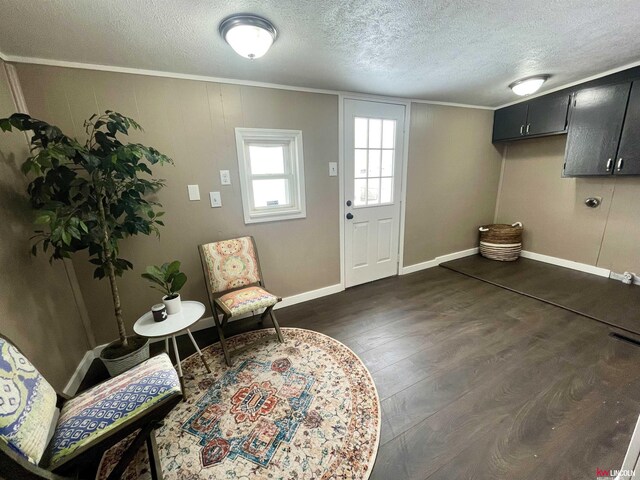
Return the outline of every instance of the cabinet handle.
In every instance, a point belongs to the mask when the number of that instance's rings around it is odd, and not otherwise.
[[[530,124],[527,124],[526,129],[526,134],[529,134],[530,126]]]
[[[623,158],[619,158],[617,166],[617,171],[621,171],[623,167]]]
[[[611,169],[613,160],[611,159],[613,158],[609,158],[606,165],[606,170],[608,173]]]
[[[520,135],[523,135],[524,133],[524,125],[521,125],[520,130]]]

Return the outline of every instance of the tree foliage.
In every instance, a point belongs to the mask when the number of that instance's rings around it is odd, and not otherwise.
[[[29,201],[36,212],[35,224],[40,225],[33,238],[32,252],[34,256],[39,249],[50,255],[51,260],[69,258],[75,251],[88,250],[90,261],[95,267],[94,278],[110,277],[121,341],[126,344],[115,277],[132,268],[132,262],[119,256],[119,242],[126,237],[142,234],[159,234],[158,226],[163,226],[161,205],[149,197],[165,185],[163,180],[152,178],[151,165],[173,163],[171,159],[154,149],[137,143],[124,143],[120,140],[132,130],[142,130],[139,124],[132,119],[110,110],[101,115],[94,115],[84,123],[88,140],[83,144],[65,134],[57,127],[23,114],[14,114],[8,118],[0,119],[0,130],[5,131],[17,130],[31,133],[31,154],[22,165],[22,172],[32,179],[28,186]]]

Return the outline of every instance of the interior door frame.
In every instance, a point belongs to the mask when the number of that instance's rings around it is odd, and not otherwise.
[[[398,248],[398,275],[403,275],[406,202],[406,189],[408,165],[409,141],[411,110],[411,101],[390,97],[344,93],[338,93],[338,113],[339,117],[338,126],[339,147],[338,164],[339,198],[339,212],[340,220],[339,224],[340,244],[340,285],[343,290],[346,284],[345,277],[346,273],[345,256],[345,227],[344,223],[345,213],[345,157],[344,104],[345,100],[354,100],[401,105],[405,107],[405,116],[404,121],[402,167],[401,178],[399,235]]]

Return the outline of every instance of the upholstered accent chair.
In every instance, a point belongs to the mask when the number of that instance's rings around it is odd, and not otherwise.
[[[108,448],[135,433],[134,438],[109,476],[109,480],[120,478],[125,469],[145,442],[148,448],[152,478],[157,479],[162,477],[153,431],[182,398],[178,376],[167,354],[154,357],[118,376],[110,379],[72,398],[57,393],[19,349],[6,338],[0,335],[0,478],[12,479],[94,479],[103,454]]]
[[[214,321],[218,332],[225,359],[227,365],[232,366],[231,353],[226,344],[223,329],[229,320],[247,313],[264,309],[260,318],[261,324],[268,315],[273,322],[278,340],[282,343],[284,340],[278,323],[272,308],[283,299],[268,292],[264,284],[254,238],[248,236],[205,244],[198,246],[202,264],[207,291],[213,314]],[[219,313],[224,318],[220,322]]]

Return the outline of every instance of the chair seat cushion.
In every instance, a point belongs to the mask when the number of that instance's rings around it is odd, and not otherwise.
[[[280,300],[276,296],[257,286],[253,286],[230,292],[218,298],[218,300],[231,312],[232,316],[235,316],[275,305]]]
[[[96,386],[65,403],[62,409],[50,448],[51,448],[50,469],[59,466],[67,460],[79,449],[87,447],[98,438],[125,424],[136,420],[160,402],[181,394],[179,379],[169,358],[165,353],[148,360],[116,377]]]

